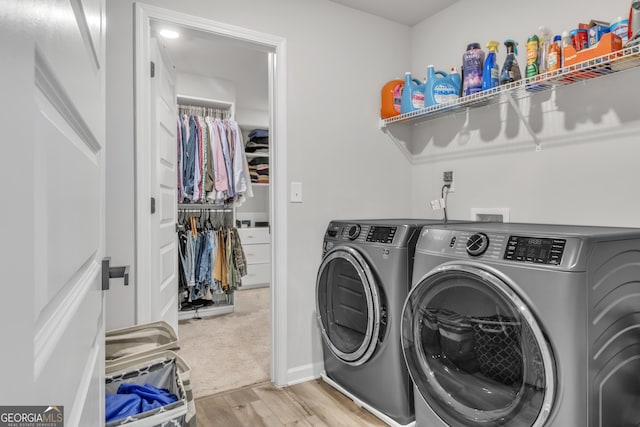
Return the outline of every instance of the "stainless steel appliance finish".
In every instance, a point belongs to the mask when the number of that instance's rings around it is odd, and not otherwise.
[[[317,275],[316,294],[318,322],[322,333],[324,366],[326,376],[359,403],[363,403],[388,422],[403,426],[414,422],[412,387],[404,362],[400,345],[400,317],[403,304],[410,287],[413,258],[413,250],[422,226],[442,222],[407,219],[381,219],[383,220],[331,221],[325,234],[323,246],[323,258]]]
[[[498,426],[603,427],[640,425],[640,233],[640,229],[526,224],[476,224],[424,227],[416,246],[412,288],[403,308],[401,342],[406,363],[413,381],[417,426]]]

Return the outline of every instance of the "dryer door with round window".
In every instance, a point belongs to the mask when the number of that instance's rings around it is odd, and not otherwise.
[[[365,363],[374,353],[381,330],[380,325],[383,315],[380,300],[380,292],[373,273],[363,257],[358,251],[350,247],[337,247],[328,252],[324,257],[318,272],[316,287],[317,314],[324,342],[331,352],[345,363],[356,366]]]
[[[554,398],[555,366],[550,347],[536,319],[505,276],[480,264],[471,262],[451,262],[434,269],[413,286],[404,306],[402,321],[402,345],[408,369],[420,395],[430,407],[448,426],[500,426],[519,427],[542,426],[549,415]]]

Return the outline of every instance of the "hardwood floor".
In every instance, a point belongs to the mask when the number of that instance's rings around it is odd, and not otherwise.
[[[197,427],[209,427],[222,426],[226,427],[291,426],[326,426],[330,427],[377,426],[386,426],[386,424],[319,379],[279,389],[268,382],[261,383],[236,390],[196,399]]]

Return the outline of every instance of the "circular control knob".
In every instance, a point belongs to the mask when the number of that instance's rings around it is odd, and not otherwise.
[[[466,244],[466,249],[468,254],[472,256],[478,256],[483,254],[487,249],[489,245],[489,239],[487,235],[483,233],[478,233],[469,237]]]
[[[348,237],[350,240],[354,240],[359,236],[360,232],[361,229],[359,225],[356,224],[351,226],[348,231]]]

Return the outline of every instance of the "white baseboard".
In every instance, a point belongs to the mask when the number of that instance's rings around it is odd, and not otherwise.
[[[287,375],[287,385],[289,386],[319,378],[324,368],[322,361],[317,363],[313,363],[293,368],[288,370]]]

